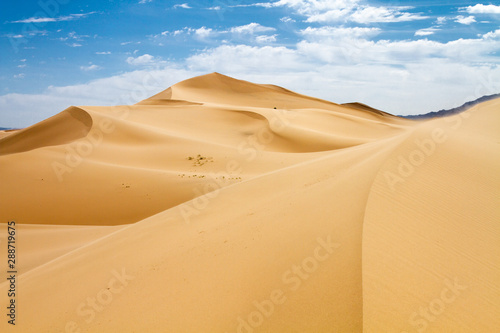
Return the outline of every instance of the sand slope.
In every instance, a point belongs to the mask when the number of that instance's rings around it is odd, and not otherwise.
[[[499,99],[483,103],[461,115],[418,123],[401,119],[358,103],[340,105],[304,96],[276,86],[253,84],[214,73],[184,81],[133,106],[101,107],[72,107],[43,122],[0,138],[1,221],[17,220],[19,233],[18,320],[15,328],[1,320],[0,331],[43,332],[481,332],[493,332],[500,323],[500,244],[500,214]],[[7,295],[8,284],[0,283],[0,295]],[[0,230],[2,244],[7,236],[5,226]],[[6,258],[5,248],[0,248],[1,258]],[[0,302],[5,309],[6,296]]]

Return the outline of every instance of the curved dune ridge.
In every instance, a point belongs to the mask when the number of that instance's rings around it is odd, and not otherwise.
[[[86,136],[92,126],[92,119],[90,115],[82,109],[73,106],[50,118],[25,129],[16,131],[10,135],[0,138],[0,155],[18,153],[44,147],[62,145],[68,143]]]
[[[459,115],[425,121],[409,121],[359,103],[341,105],[301,95],[277,86],[250,83],[214,73],[184,81],[132,106],[101,107],[91,106],[72,107],[51,118],[0,138],[1,222],[16,220],[17,277],[16,326],[0,320],[0,332],[398,332],[494,332],[500,325],[500,209],[500,154],[500,99],[484,102]],[[4,310],[9,304],[9,280],[0,283],[0,304]],[[7,244],[7,225],[0,229],[0,244]],[[7,246],[0,246],[0,257],[7,258]],[[6,259],[1,260],[1,270],[7,272]]]

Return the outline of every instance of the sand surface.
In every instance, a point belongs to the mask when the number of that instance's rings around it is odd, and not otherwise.
[[[73,106],[48,119],[23,130],[0,132],[0,271],[7,276],[7,221],[16,221],[16,326],[7,323],[9,281],[0,282],[1,332],[407,332],[496,332],[500,322],[500,99],[484,102],[457,116],[425,121],[405,120],[358,103],[340,105],[291,92],[281,87],[245,82],[215,73],[183,81],[136,105],[108,107]]]

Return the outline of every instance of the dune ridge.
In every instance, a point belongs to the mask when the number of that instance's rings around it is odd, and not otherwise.
[[[0,322],[1,331],[44,332],[324,332],[491,332],[500,325],[500,245],[500,204],[499,147],[500,99],[484,102],[457,116],[418,122],[399,118],[359,103],[341,105],[304,96],[276,86],[250,83],[214,73],[183,81],[135,105],[110,107],[83,106],[70,108],[48,120],[0,139],[0,166],[2,221],[16,220],[20,236],[18,253],[23,260],[19,267],[19,319],[14,330],[4,321]],[[9,287],[6,281],[0,283],[0,294],[5,295]],[[6,228],[0,229],[0,242],[6,239]],[[0,256],[6,259],[6,248],[0,248]]]
[[[90,115],[82,109],[77,107],[72,106],[58,114],[41,122],[22,130],[18,130],[7,136],[0,139],[0,155],[24,152],[42,147],[62,145],[86,136],[92,126],[92,119]]]

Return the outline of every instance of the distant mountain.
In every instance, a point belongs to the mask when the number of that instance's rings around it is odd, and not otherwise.
[[[401,116],[401,117],[409,119],[427,119],[441,117],[449,116],[460,113],[472,107],[477,104],[493,99],[500,98],[500,92],[499,94],[495,94],[481,97],[473,101],[470,101],[458,107],[446,110],[442,110],[431,112],[424,114],[417,115]]]
[[[8,128],[0,127],[0,130],[9,130],[12,128]]]

